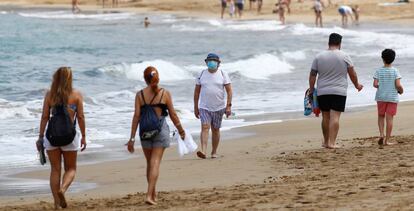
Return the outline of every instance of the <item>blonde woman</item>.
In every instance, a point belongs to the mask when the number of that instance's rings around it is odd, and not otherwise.
[[[135,110],[132,122],[131,133],[130,139],[127,144],[127,148],[130,153],[134,153],[135,135],[139,124],[140,126],[140,132],[139,130],[141,144],[147,163],[146,173],[148,185],[148,189],[145,202],[150,205],[156,205],[156,185],[158,178],[160,165],[165,149],[170,146],[170,131],[165,119],[169,115],[173,123],[178,130],[180,136],[184,140],[186,134],[182,126],[174,108],[172,98],[170,92],[163,88],[159,87],[160,76],[156,68],[150,66],[145,69],[144,74],[144,78],[147,86],[136,94],[135,103]],[[146,129],[150,126],[154,126],[150,122],[155,119],[155,129],[150,131]]]
[[[72,70],[68,67],[61,67],[54,73],[51,87],[44,99],[42,115],[40,125],[39,138],[37,144],[38,150],[46,150],[51,166],[50,181],[50,185],[54,200],[55,209],[67,207],[65,193],[73,181],[76,173],[77,152],[81,147],[81,151],[85,150],[86,146],[85,125],[85,121],[83,109],[83,98],[80,92],[72,88]],[[64,164],[64,171],[63,178],[61,181],[61,169],[62,157]],[[77,121],[81,132],[76,130],[76,121]],[[70,133],[64,133],[68,131],[68,128]],[[46,133],[46,125],[48,125]]]

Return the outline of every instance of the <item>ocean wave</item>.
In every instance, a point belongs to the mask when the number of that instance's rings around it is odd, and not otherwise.
[[[276,56],[271,54],[260,54],[247,59],[239,60],[234,62],[228,63],[224,63],[222,66],[223,70],[225,70],[230,73],[238,73],[245,77],[252,79],[267,80],[272,75],[289,73],[295,68],[287,62],[282,60]]]
[[[306,58],[306,54],[304,50],[299,50],[301,51],[291,51],[283,52],[282,55],[283,58],[291,60],[305,60]]]
[[[286,26],[280,24],[279,22],[275,21],[222,21],[213,19],[211,20],[200,20],[198,25],[182,23],[178,24],[172,24],[171,28],[178,31],[203,32],[206,31],[215,31],[219,30],[224,31],[276,31],[281,30],[286,28]]]
[[[8,12],[6,11],[0,11],[0,14],[3,15],[8,14]]]
[[[124,63],[98,68],[103,72],[118,75],[123,75],[128,79],[144,81],[143,76],[143,71],[149,66],[154,66],[159,72],[160,76],[160,80],[167,82],[176,81],[180,80],[193,79],[192,74],[180,67],[170,62],[162,60],[154,60],[152,61],[146,61],[138,63],[134,63],[130,64]]]
[[[0,113],[3,115],[0,115],[0,119],[18,119],[31,118],[35,117],[40,114],[41,110],[42,102],[41,100],[37,100],[24,102],[10,102],[6,100],[2,99],[0,99]]]
[[[305,26],[304,24],[296,24],[290,28],[293,34],[298,35],[306,35],[319,34],[327,36],[334,32],[338,33],[344,36],[347,41],[363,46],[371,45],[376,46],[380,46],[384,48],[392,48],[397,51],[398,57],[414,57],[414,36],[405,34],[387,33],[378,32],[358,31],[349,29],[345,29],[340,27],[326,28],[318,28]],[[369,56],[378,56],[379,52],[377,53],[369,53],[365,55]]]
[[[64,11],[53,11],[51,12],[42,12],[22,13],[24,12],[18,13],[18,14],[23,17],[33,18],[50,19],[86,19],[105,20],[107,21],[112,20],[118,20],[129,19],[133,17],[135,15],[132,13],[116,13],[94,14],[74,14],[70,12]]]

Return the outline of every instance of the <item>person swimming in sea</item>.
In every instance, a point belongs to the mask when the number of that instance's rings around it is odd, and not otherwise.
[[[148,17],[145,17],[144,20],[143,24],[144,22],[144,27],[147,28],[148,28],[151,23],[150,22]]]

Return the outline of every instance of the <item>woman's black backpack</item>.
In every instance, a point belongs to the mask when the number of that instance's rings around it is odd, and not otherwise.
[[[140,139],[143,140],[149,140],[153,138],[159,134],[161,130],[162,126],[162,121],[158,116],[155,111],[152,105],[151,105],[158,93],[155,95],[149,104],[146,103],[144,97],[143,90],[141,90],[141,95],[143,99],[145,105],[141,106],[139,131]],[[164,91],[163,89],[163,93],[164,95]],[[162,95],[161,98],[162,100]]]
[[[54,106],[52,110],[52,116],[49,120],[48,125],[46,132],[46,136],[51,145],[57,147],[64,146],[68,145],[72,143],[76,135],[76,115],[73,125],[66,105],[59,104]]]

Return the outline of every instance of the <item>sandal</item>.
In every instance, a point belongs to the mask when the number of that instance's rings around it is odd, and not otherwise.
[[[203,152],[199,151],[198,150],[197,155],[198,157],[202,159],[206,159],[206,156]]]

